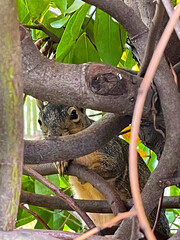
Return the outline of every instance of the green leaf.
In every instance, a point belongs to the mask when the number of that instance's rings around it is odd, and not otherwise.
[[[173,210],[174,209],[166,209],[166,216],[168,220],[168,222],[172,223],[174,220],[176,216],[176,215]]]
[[[29,22],[30,18],[28,9],[26,5],[23,0],[16,0],[17,10],[17,14],[19,22],[23,24],[27,24]]]
[[[170,187],[170,196],[179,196],[180,192],[180,189],[176,186],[174,185]]]
[[[48,223],[53,213],[53,211],[51,211],[46,208],[35,206],[29,205],[29,209],[33,212],[40,216],[43,221],[47,223]],[[44,229],[45,227],[38,219],[37,222],[35,226],[35,229]]]
[[[97,9],[96,13],[96,17],[94,25],[94,36],[97,49],[100,57],[104,63],[110,64],[114,66],[117,66],[121,58],[122,52],[122,48],[120,40],[119,24],[117,22],[113,21],[111,16],[101,10]]]
[[[54,2],[56,5],[60,10],[63,15],[64,15],[64,14],[67,9],[67,0],[54,0]]]
[[[136,63],[136,62],[133,57],[132,52],[131,50],[126,49],[126,57],[127,55],[126,60],[124,64],[124,68],[128,69],[132,69],[133,67]]]
[[[54,28],[60,28],[66,24],[70,17],[70,15],[68,15],[63,18],[58,20],[51,23],[49,24]]]
[[[51,195],[53,194],[54,196],[54,193],[48,188],[41,183],[39,181],[35,180],[35,193],[40,194],[47,195]],[[54,174],[52,175],[46,176],[47,181],[48,180],[58,187],[59,187],[60,181],[58,175],[59,174]]]
[[[120,23],[119,25],[120,31],[120,39],[121,43],[121,47],[123,50],[127,39],[127,32]]]
[[[75,46],[74,54],[73,59],[73,63],[79,64],[87,62],[100,62],[100,59],[97,51],[87,36],[86,33],[83,33],[78,40]]]
[[[35,21],[40,19],[45,11],[48,9],[50,2],[50,0],[37,0],[39,1],[26,0],[27,8],[28,6],[29,13],[32,19],[32,21]]]
[[[80,0],[75,0],[71,6],[65,11],[65,14],[69,14],[76,11],[77,10],[85,3]]]
[[[22,175],[22,188],[25,192],[26,191],[34,193],[35,192],[34,181],[35,181],[34,178],[31,177],[26,175]]]
[[[63,230],[64,225],[69,214],[67,211],[57,210],[55,209],[48,223],[48,226],[53,230]]]
[[[48,10],[44,16],[43,15],[43,19],[42,23],[48,30],[54,34],[59,38],[61,38],[64,31],[64,29],[63,28],[59,29],[53,28],[51,25],[52,22],[62,19],[62,15],[58,16],[58,17],[54,15],[54,14],[49,11]],[[42,37],[44,34],[44,36],[47,35],[43,32],[38,30],[36,31],[39,31],[40,35],[39,33],[38,38]]]
[[[23,209],[21,208],[19,208],[18,211],[16,223],[16,228],[17,228],[33,221],[34,219],[35,221],[35,217],[33,216],[29,213]]]
[[[66,224],[68,227],[76,232],[81,232],[82,230],[82,223],[76,218],[71,214],[69,214],[68,218],[68,222],[67,220]]]
[[[58,45],[56,55],[56,60],[62,62],[65,57],[67,56],[79,35],[84,19],[85,18],[90,6],[89,4],[84,4],[78,11],[74,13],[68,22],[68,23],[65,30],[61,40],[59,44]]]

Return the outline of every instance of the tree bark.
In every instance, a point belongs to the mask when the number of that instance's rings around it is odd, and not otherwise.
[[[20,50],[19,27],[16,14],[16,1],[0,1],[0,36],[1,34],[0,43],[0,115],[1,116],[0,123],[0,230],[12,230],[14,227],[18,208],[19,198],[21,190],[21,177],[23,158],[23,109],[22,105],[23,87],[21,76],[21,54]]]

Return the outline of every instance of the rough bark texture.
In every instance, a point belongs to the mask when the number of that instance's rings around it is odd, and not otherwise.
[[[0,42],[0,111],[1,120],[0,118],[0,230],[11,230],[14,228],[17,212],[21,187],[21,177],[23,157],[23,117],[22,98],[23,88],[21,78],[21,56],[20,49],[19,28],[16,15],[16,1],[0,1],[0,14],[1,18],[0,25],[0,31],[1,35]]]
[[[119,118],[117,115],[112,115],[108,121],[103,123],[109,129],[98,135],[95,132],[99,127],[94,126],[88,131],[56,141],[50,140],[32,142],[28,140],[25,144],[25,163],[32,163],[49,162],[65,159],[69,159],[83,155],[95,150],[116,134],[123,126],[119,127],[119,119],[125,116],[131,117],[139,85],[142,79],[121,69],[117,69],[103,64],[93,64],[71,65],[54,62],[42,57],[33,44],[31,38],[22,31],[22,38],[23,76],[25,84],[25,92],[37,98],[55,103],[70,105],[74,104],[78,106],[88,107],[94,109],[108,111],[121,114]],[[22,122],[21,97],[22,91],[17,88],[22,84],[16,80],[19,79],[19,65],[20,60],[19,56],[17,26],[14,13],[14,3],[7,1],[0,4],[1,9],[0,14],[2,19],[0,24],[1,38],[0,64],[2,69],[0,79],[0,98],[1,102],[0,109],[0,113],[2,117],[0,122],[1,162],[0,175],[1,179],[0,192],[0,229],[11,230],[13,227],[17,209],[19,187],[21,167],[21,163],[17,163],[17,159],[22,160]],[[157,206],[158,200],[163,190],[159,184],[159,180],[179,176],[178,168],[180,156],[179,148],[180,144],[180,107],[179,109],[180,97],[177,88],[174,82],[173,76],[165,59],[163,59],[155,77],[154,82],[160,101],[163,113],[160,117],[161,126],[166,129],[166,138],[162,139],[161,135],[152,132],[153,126],[152,117],[148,122],[148,126],[142,128],[141,136],[145,142],[155,150],[160,160],[156,169],[152,174],[142,193],[144,205],[147,215]],[[133,1],[127,0],[126,3],[131,4],[131,8],[126,5],[123,1],[115,0],[85,0],[85,1],[98,7],[110,14],[125,27],[128,32],[131,42],[135,47],[140,58],[142,61],[146,46],[146,42],[150,24],[154,11],[154,4],[149,1],[139,0]],[[178,51],[180,44],[175,34],[173,35],[165,54],[167,59],[173,64],[177,63],[180,59],[180,51]],[[131,233],[131,220],[124,220],[115,236],[119,239],[129,240]],[[147,117],[151,111],[151,102],[153,91],[150,90],[145,108],[146,115],[143,121],[147,122]],[[16,234],[0,232],[0,237],[5,238],[18,239]],[[178,239],[179,233],[171,239]],[[158,139],[157,143],[155,140],[155,134]],[[31,235],[31,239],[38,237]],[[24,237],[29,237],[27,232]],[[16,66],[14,60],[18,61]],[[111,121],[114,117],[116,121]],[[151,130],[151,134],[147,135]]]
[[[28,33],[22,41],[23,74],[24,84],[24,92],[35,97],[35,98],[48,101],[52,103],[58,103],[66,105],[73,105],[87,107],[92,109],[101,110],[108,112],[114,112],[123,115],[132,115],[134,104],[137,94],[137,90],[142,79],[135,75],[125,71],[125,70],[116,68],[103,64],[88,63],[76,65],[77,64],[65,64],[56,62],[43,57],[35,47],[29,34]],[[144,112],[147,113],[150,109],[150,101],[152,94],[152,90],[150,90]],[[22,35],[25,31],[21,30]],[[120,89],[122,91],[116,91]]]

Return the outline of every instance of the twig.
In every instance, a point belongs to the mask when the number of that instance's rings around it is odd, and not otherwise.
[[[164,6],[169,17],[171,17],[174,11],[174,8],[172,2],[169,0],[162,0],[162,2]],[[174,28],[179,39],[180,39],[180,23],[179,19],[178,19]]]
[[[69,172],[73,175],[80,177],[84,180],[92,184],[105,198],[108,202],[111,207],[113,213],[116,215],[121,212],[126,212],[127,209],[126,208],[123,202],[120,197],[112,188],[108,182],[107,182],[100,176],[95,172],[91,170],[84,166],[76,164],[72,165],[69,166]],[[68,175],[68,170],[67,173]]]
[[[50,228],[46,223],[39,215],[27,208],[21,203],[20,202],[19,207],[23,209],[32,215],[43,224],[46,229],[51,230]]]
[[[83,240],[97,233],[103,229],[114,225],[116,224],[123,219],[126,218],[133,216],[137,215],[136,214],[136,211],[134,210],[131,211],[118,214],[119,215],[115,217],[109,221],[103,224],[102,225],[92,229],[85,233],[83,235],[76,238],[73,240]]]
[[[27,28],[40,30],[47,34],[54,42],[59,43],[60,39],[54,34],[47,29],[43,24],[38,23],[35,25],[22,25]]]
[[[142,64],[140,71],[138,74],[140,76],[144,76],[145,73],[152,56],[157,40],[157,38],[159,31],[159,27],[161,24],[163,18],[164,12],[164,8],[162,3],[160,2],[162,1],[157,1],[156,6],[156,8],[154,16],[152,20],[152,22],[148,36],[147,44],[146,48],[145,53]]]
[[[59,197],[68,203],[82,218],[90,229],[96,226],[94,224],[93,222],[86,213],[79,208],[72,198],[65,194],[53,184],[48,181],[48,180],[44,178],[38,173],[29,167],[28,166],[24,166],[24,171],[28,173],[30,175],[34,177],[43,184],[50,189]]]
[[[147,70],[144,78],[140,86],[140,87],[136,102],[132,121],[131,140],[130,146],[129,161],[129,166],[130,180],[131,190],[134,202],[141,228],[144,231],[147,238],[152,240],[156,239],[151,229],[144,210],[140,192],[138,178],[137,159],[136,144],[139,131],[140,124],[143,108],[148,90],[162,56],[165,48],[170,37],[177,20],[178,20],[180,13],[180,2],[168,23],[155,50]]]
[[[156,215],[156,217],[152,231],[155,232],[158,222],[160,218],[161,212],[162,207],[163,197],[164,192],[163,192],[160,197],[159,200],[158,207]]]

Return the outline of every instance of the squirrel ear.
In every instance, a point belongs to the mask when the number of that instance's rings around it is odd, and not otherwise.
[[[76,108],[84,114],[86,113],[86,108],[76,107]]]
[[[36,99],[37,105],[40,111],[41,110],[42,110],[44,106],[43,101],[41,100]]]

